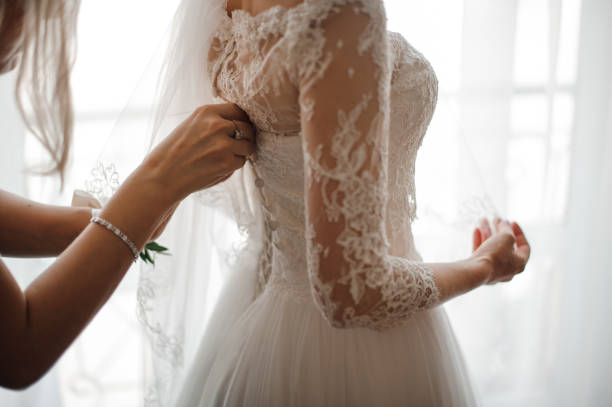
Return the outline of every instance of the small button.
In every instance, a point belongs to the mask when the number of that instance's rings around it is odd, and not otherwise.
[[[264,182],[262,178],[256,178],[255,181],[255,186],[258,188],[262,188],[264,186]]]

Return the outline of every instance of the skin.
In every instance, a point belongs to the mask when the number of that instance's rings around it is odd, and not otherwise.
[[[517,223],[496,217],[491,222],[482,217],[479,226],[473,230],[473,250],[471,256],[466,259],[447,263],[429,263],[440,291],[441,301],[445,301],[484,285],[510,281],[516,275],[523,272],[530,255],[530,246],[523,231]]]
[[[20,390],[37,381],[55,362],[106,302],[134,261],[131,252],[123,242],[105,228],[89,222],[90,210],[85,208],[69,208],[39,204],[0,190],[0,254],[20,256],[60,256],[22,292],[5,263],[0,262],[0,386]],[[126,180],[99,215],[122,230],[140,249],[162,231],[177,205],[192,192],[212,186],[226,179],[246,162],[246,157],[254,152],[254,131],[245,113],[231,103],[200,107],[153,150]],[[9,37],[0,37],[1,44],[18,44],[19,30],[12,27],[0,27],[0,31]],[[15,46],[1,47],[0,62],[12,61]],[[233,120],[247,139],[233,140],[234,125]],[[21,21],[4,19],[20,26]]]

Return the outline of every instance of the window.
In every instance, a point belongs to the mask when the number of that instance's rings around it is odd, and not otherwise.
[[[469,138],[484,176],[483,181],[499,208],[514,219],[549,228],[548,236],[554,236],[555,226],[564,222],[570,166],[579,21],[581,0],[523,0],[492,2],[488,0],[386,0],[390,30],[399,32],[432,63],[439,80],[439,102],[417,163],[417,199],[422,209],[422,198],[444,202],[444,191],[454,191],[456,178],[465,170],[461,154],[463,137]],[[108,137],[120,131],[124,141],[121,151],[113,151],[115,158],[145,152],[148,97],[134,99],[131,95],[143,72],[156,72],[151,56],[164,47],[159,44],[179,0],[83,1],[78,31],[79,47],[73,80],[76,114],[76,134],[65,192],[58,194],[56,180],[30,176],[27,183],[30,197],[41,201],[69,203],[73,188],[82,188]],[[540,388],[533,372],[550,367],[550,355],[533,353],[547,338],[556,320],[544,321],[548,309],[559,301],[551,259],[544,256],[532,260],[532,267],[538,269],[538,275],[527,275],[514,285],[479,292],[448,304],[449,313],[486,405],[515,405],[525,400],[537,404]],[[136,270],[130,271],[114,296],[61,360],[59,367],[63,406],[132,406],[142,404],[145,345],[135,313]],[[441,246],[439,234],[422,228],[417,239],[419,248]],[[26,162],[35,163],[43,156],[39,145],[29,137],[26,142]],[[530,330],[541,334],[525,341],[517,332]],[[436,253],[422,250],[424,259],[442,259]],[[113,129],[121,112],[123,129]],[[544,279],[550,295],[541,297]],[[518,321],[526,309],[537,310]],[[530,372],[516,379],[513,372]],[[559,243],[553,238],[546,243],[554,247]],[[549,256],[558,251],[543,250]]]
[[[563,277],[555,266],[563,241],[571,160],[575,84],[581,0],[523,0],[492,2],[488,0],[428,1],[386,0],[389,29],[399,32],[432,63],[439,80],[439,99],[435,114],[418,156],[416,172],[417,200],[420,214],[430,209],[428,201],[439,216],[451,218],[463,191],[454,189],[475,173],[469,166],[475,161],[478,165],[482,183],[502,215],[519,221],[529,230],[534,249],[527,272],[510,284],[484,288],[451,301],[446,306],[484,406],[543,405],[550,395],[546,394],[546,378],[551,376],[556,352],[554,335],[559,323],[558,314]],[[471,239],[463,229],[459,235],[445,236],[434,226],[416,221],[414,229],[417,246],[425,260],[455,259],[467,257],[471,250]],[[458,242],[465,242],[463,250],[450,253],[442,250]],[[465,140],[469,141],[471,151],[465,151]]]

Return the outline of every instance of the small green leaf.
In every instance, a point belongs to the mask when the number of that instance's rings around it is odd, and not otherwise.
[[[154,261],[150,255],[149,251],[145,249],[145,256],[148,262],[151,262],[149,263],[154,264]]]
[[[152,256],[151,252],[162,255],[172,255],[166,251],[170,250],[169,249],[155,242],[150,242],[145,245],[144,250],[139,254],[140,258],[146,263],[155,264],[154,260]]]
[[[155,252],[164,252],[168,250],[169,249],[155,242],[150,242],[146,244],[145,248]]]

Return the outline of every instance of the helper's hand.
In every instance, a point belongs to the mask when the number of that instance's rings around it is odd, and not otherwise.
[[[227,103],[200,107],[181,124],[147,156],[138,171],[140,176],[153,178],[161,187],[162,193],[167,194],[173,205],[191,193],[214,185],[228,178],[236,170],[244,165],[248,156],[255,151],[254,129],[245,113],[235,105]],[[233,138],[236,126],[240,129],[245,138],[241,140]]]

